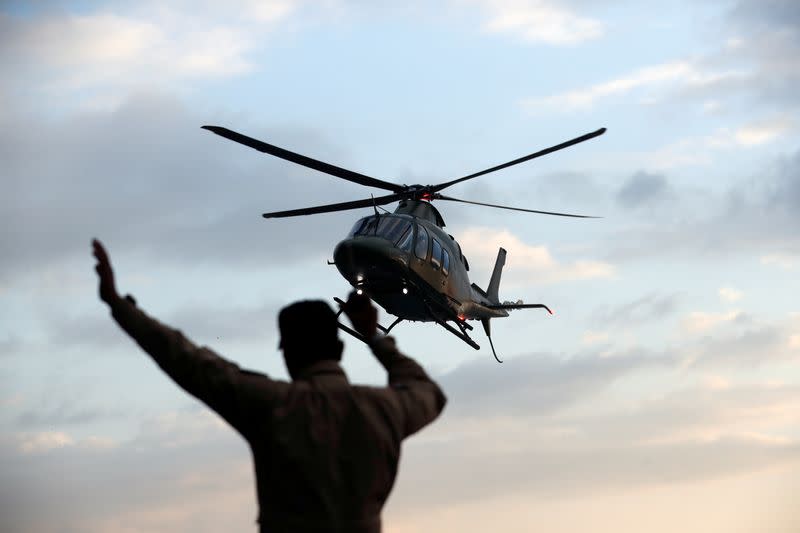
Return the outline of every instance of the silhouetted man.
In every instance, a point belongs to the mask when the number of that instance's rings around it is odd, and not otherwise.
[[[324,301],[302,301],[284,308],[279,314],[280,344],[292,382],[277,381],[258,373],[243,370],[206,347],[198,347],[176,330],[161,324],[138,309],[132,297],[119,297],[108,255],[99,240],[92,241],[97,264],[100,298],[110,306],[113,318],[178,385],[216,411],[248,441],[254,457],[261,532],[380,532],[380,511],[391,490],[397,472],[401,441],[434,420],[444,407],[446,398],[438,386],[415,361],[399,353],[392,338],[376,336],[377,312],[366,297],[351,294],[343,309],[358,332],[370,341],[369,346],[388,373],[388,387],[351,386],[339,363],[344,345],[338,338],[337,317]]]

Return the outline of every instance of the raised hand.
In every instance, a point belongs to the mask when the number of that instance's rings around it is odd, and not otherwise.
[[[94,257],[98,260],[95,269],[99,277],[99,295],[102,300],[110,305],[120,299],[116,289],[114,276],[107,251],[99,240],[93,239],[92,244]]]
[[[368,340],[373,339],[377,332],[377,310],[367,296],[358,294],[353,290],[349,296],[347,302],[341,307],[350,320],[355,330]]]

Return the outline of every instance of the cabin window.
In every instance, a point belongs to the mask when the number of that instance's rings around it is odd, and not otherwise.
[[[449,270],[450,261],[449,254],[447,250],[443,250],[442,269],[443,273],[446,275],[448,274]]]
[[[424,227],[420,226],[417,226],[418,230],[415,248],[415,253],[419,258],[423,260],[427,258],[428,246],[428,234]]]
[[[413,239],[413,231],[411,225],[409,224],[404,233],[399,240],[397,247],[402,250],[409,252],[411,251]]]
[[[434,238],[432,241],[432,245],[431,262],[435,270],[436,269],[440,269],[442,265],[442,249],[441,245],[438,240]]]

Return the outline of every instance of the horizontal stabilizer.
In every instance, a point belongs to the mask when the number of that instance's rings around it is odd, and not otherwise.
[[[550,308],[543,304],[522,304],[511,303],[507,304],[491,305],[486,306],[491,309],[496,309],[513,310],[518,309],[541,308],[546,309],[550,315],[554,314]]]

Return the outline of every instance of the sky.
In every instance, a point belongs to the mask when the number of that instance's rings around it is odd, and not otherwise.
[[[443,202],[436,205],[469,260],[471,281],[486,287],[499,246],[509,250],[499,297],[549,305],[556,315],[522,310],[492,324],[493,341],[504,363],[496,363],[478,326],[479,352],[432,324],[403,323],[394,330],[400,349],[422,362],[450,398],[442,417],[405,443],[399,477],[383,514],[385,532],[474,531],[785,533],[800,531],[800,281],[800,4],[791,0],[632,2],[615,0],[458,0],[394,2],[256,0],[144,2],[1,2],[0,10],[0,327],[0,530],[10,532],[255,531],[256,503],[250,455],[244,441],[205,407],[179,389],[117,327],[98,298],[89,241],[99,237],[109,249],[120,292],[133,294],[142,309],[242,366],[285,380],[275,320],[278,309],[296,299],[345,297],[350,287],[325,260],[365,210],[265,221],[260,213],[363,198],[382,193],[270,157],[199,129],[204,124],[220,125],[361,173],[397,183],[439,184],[606,126],[605,135],[546,157],[454,186],[446,194],[469,200],[601,216],[597,219],[564,219]],[[382,385],[386,378],[368,351],[350,338],[342,362],[352,381]]]

